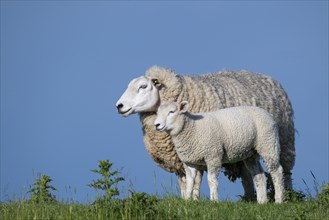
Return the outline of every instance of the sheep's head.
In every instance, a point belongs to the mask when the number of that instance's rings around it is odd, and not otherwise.
[[[157,81],[157,83],[158,81],[160,86],[158,87],[159,91],[160,99],[163,101],[176,101],[183,91],[183,87],[182,78],[178,75],[172,70],[167,68],[156,66],[154,66],[152,67],[146,71],[145,76]]]
[[[171,102],[164,102],[159,106],[156,119],[154,123],[157,131],[166,131],[170,133],[171,135],[175,135],[181,131],[184,122],[182,117],[179,117],[183,114],[187,112],[188,106],[188,102],[186,101],[182,101],[181,103]]]
[[[126,117],[134,113],[145,112],[149,112],[156,111],[160,101],[159,93],[158,89],[161,85],[158,80],[149,78],[150,77],[142,76],[132,80],[129,84],[128,87],[117,102],[116,106],[118,110],[118,113]]]

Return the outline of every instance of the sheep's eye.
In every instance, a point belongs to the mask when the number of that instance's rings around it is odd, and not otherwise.
[[[174,111],[171,111],[167,114],[169,115],[174,113]]]
[[[139,91],[140,89],[144,89],[148,86],[146,85],[142,85],[139,87]]]

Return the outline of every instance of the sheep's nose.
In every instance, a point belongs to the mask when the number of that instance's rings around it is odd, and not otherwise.
[[[160,123],[157,123],[155,124],[156,130],[160,130],[159,125],[160,127]]]
[[[123,104],[122,103],[118,103],[120,104],[116,104],[118,105],[116,106],[118,111],[119,111],[123,108]]]

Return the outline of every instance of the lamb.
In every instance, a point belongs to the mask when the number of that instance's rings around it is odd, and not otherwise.
[[[258,162],[258,154],[262,157],[267,168],[273,180],[275,191],[275,203],[282,203],[284,187],[283,178],[283,170],[280,164],[280,148],[278,130],[276,125],[270,114],[264,110],[258,107],[244,106],[228,108],[212,112],[193,114],[188,113],[188,102],[184,101],[180,103],[172,102],[163,102],[158,109],[155,124],[156,130],[161,131],[166,131],[171,137],[179,157],[184,164],[186,172],[186,200],[191,197],[193,183],[196,174],[196,170],[201,166],[207,166],[208,174],[208,182],[210,190],[210,199],[218,201],[218,191],[217,193],[219,172],[223,163],[234,163],[242,160],[252,176],[255,184],[258,203],[264,203],[268,202],[266,188],[266,178],[264,173]]]
[[[172,70],[163,67],[153,66],[147,71],[145,75],[134,79],[129,83],[128,87],[116,104],[119,113],[124,116],[128,116],[135,113],[139,114],[142,125],[145,146],[149,154],[152,158],[160,167],[169,172],[175,173],[178,177],[182,195],[183,197],[185,190],[185,171],[183,165],[178,156],[170,136],[165,132],[157,132],[154,127],[154,121],[156,116],[155,112],[162,101],[175,101],[180,102],[184,100],[188,100],[190,104],[190,110],[192,113],[213,111],[224,108],[243,105],[260,107],[271,113],[279,128],[280,143],[281,147],[280,161],[284,171],[285,183],[285,188],[292,189],[291,171],[295,162],[294,133],[293,110],[289,99],[286,93],[278,82],[266,76],[243,71],[226,71],[208,74],[190,76],[184,75],[178,75]],[[254,195],[253,181],[242,162],[233,164],[224,164],[225,172],[231,180],[241,177],[243,188],[244,186],[245,196],[250,197]],[[194,196],[198,196],[202,176],[202,172],[198,172],[193,192]]]

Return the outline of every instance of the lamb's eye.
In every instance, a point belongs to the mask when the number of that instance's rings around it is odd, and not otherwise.
[[[171,111],[167,114],[169,115],[174,113],[174,111]]]

